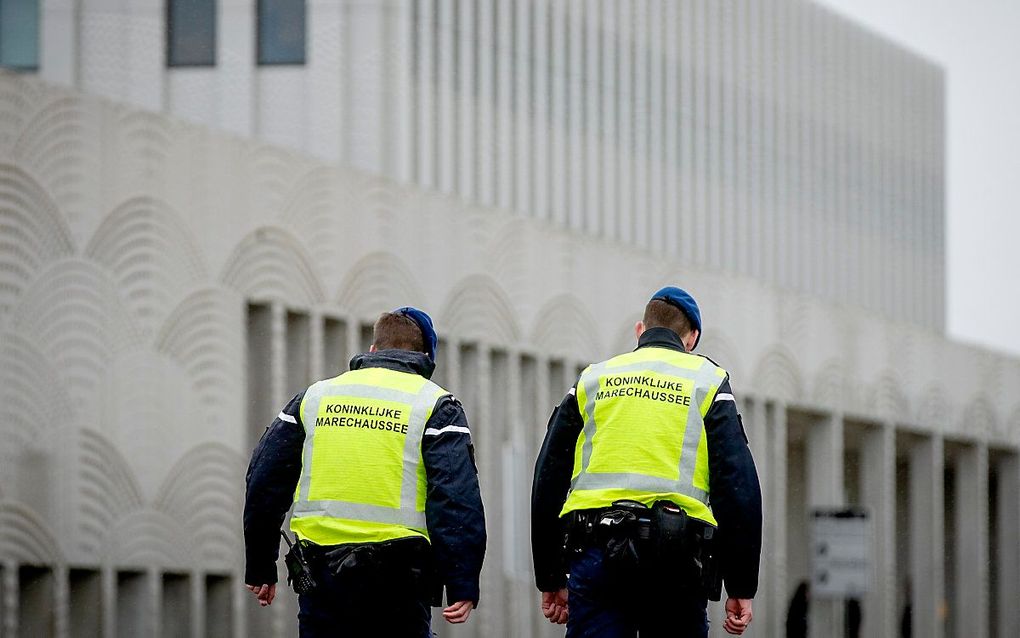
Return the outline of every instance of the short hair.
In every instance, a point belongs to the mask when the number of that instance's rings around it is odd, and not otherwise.
[[[394,313],[383,313],[374,324],[373,342],[377,350],[392,349],[398,349],[425,353],[424,339],[421,329],[413,320],[406,316]]]
[[[673,331],[682,339],[686,338],[693,330],[690,320],[680,309],[661,299],[653,299],[646,304],[643,320],[644,325],[646,329],[657,327],[666,328]]]

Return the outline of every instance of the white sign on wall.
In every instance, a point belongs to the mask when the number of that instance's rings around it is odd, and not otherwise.
[[[811,595],[823,598],[849,598],[858,597],[867,592],[870,586],[871,564],[871,522],[868,512],[861,508],[819,508],[813,510],[811,516]]]

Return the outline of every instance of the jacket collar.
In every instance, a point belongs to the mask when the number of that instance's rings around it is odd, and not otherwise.
[[[677,334],[668,328],[657,327],[647,329],[643,332],[638,341],[637,350],[646,347],[655,347],[664,348],[681,352],[687,352],[686,348]]]
[[[350,360],[350,369],[354,370],[379,367],[400,372],[415,374],[430,379],[435,369],[435,364],[424,353],[397,349],[389,349],[370,353],[365,353],[357,355]]]

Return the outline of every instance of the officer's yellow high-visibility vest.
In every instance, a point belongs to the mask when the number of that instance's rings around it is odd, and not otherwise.
[[[421,376],[382,368],[368,368],[347,372],[337,377],[315,383],[306,392],[301,404],[300,413],[306,435],[303,450],[301,475],[296,492],[291,528],[299,537],[321,545],[383,541],[413,536],[428,538],[425,516],[426,476],[421,454],[421,443],[425,426],[438,400],[449,393]]]
[[[689,516],[717,525],[709,504],[709,471],[704,419],[727,372],[702,357],[663,348],[645,347],[590,366],[583,371],[577,385],[577,399],[584,426],[577,442],[570,490],[561,515],[572,511],[607,507],[617,500],[634,500],[649,505],[658,500],[669,500],[683,507]]]

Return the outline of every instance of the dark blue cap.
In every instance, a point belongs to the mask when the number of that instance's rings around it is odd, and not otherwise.
[[[677,308],[687,317],[691,324],[692,328],[696,329],[699,333],[693,348],[696,348],[700,339],[702,328],[700,311],[698,306],[693,297],[683,289],[673,286],[669,286],[661,289],[653,295],[652,300],[662,300]]]
[[[399,308],[393,311],[394,314],[404,316],[412,320],[418,326],[422,333],[425,352],[431,361],[435,362],[438,345],[438,337],[433,324],[432,320],[428,314],[421,310],[409,306]]]

